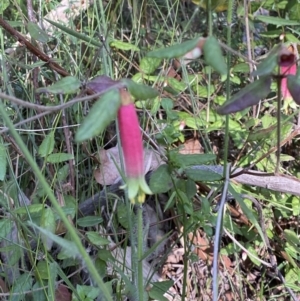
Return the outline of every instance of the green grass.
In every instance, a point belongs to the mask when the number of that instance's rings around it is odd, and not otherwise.
[[[27,47],[16,41],[9,28],[0,23],[1,102],[0,109],[0,204],[1,208],[0,231],[0,297],[9,300],[71,300],[96,300],[100,296],[106,300],[164,300],[163,293],[174,294],[180,300],[202,300],[218,293],[234,300],[285,300],[299,294],[299,194],[283,193],[280,186],[263,188],[258,185],[243,185],[224,178],[226,166],[247,168],[273,174],[276,168],[277,85],[273,83],[267,99],[254,107],[225,116],[217,114],[218,107],[249,84],[249,66],[245,60],[247,41],[243,41],[244,19],[242,1],[233,1],[232,28],[227,28],[228,12],[210,14],[211,23],[207,22],[207,13],[189,1],[120,1],[97,1],[77,14],[67,16],[67,23],[60,23],[64,15],[53,21],[61,24],[45,34],[33,24],[38,24],[23,3],[15,1],[9,6],[5,0],[0,8],[3,19],[51,61],[44,62]],[[120,188],[122,179],[126,181],[121,148],[117,147],[113,158],[103,156],[103,149],[110,152],[119,142],[118,127],[113,120],[115,99],[93,98],[87,84],[90,80],[102,74],[115,80],[132,79],[138,86],[125,82],[134,97],[147,153],[144,158],[150,170],[150,187],[155,194],[146,197],[147,206],[133,206],[127,198],[126,190]],[[299,143],[295,129],[299,109],[292,101],[280,110],[281,156],[279,171],[294,180],[299,174]],[[192,44],[183,42],[201,37],[209,32],[234,51],[209,57],[209,53],[176,70],[173,57],[183,55]],[[254,1],[248,11],[251,15],[260,5],[278,18],[297,19],[293,12],[299,5]],[[251,41],[250,48],[254,50],[255,44],[267,46],[268,52],[278,41],[279,31],[271,24],[261,23],[264,32],[271,36]],[[34,2],[33,7],[37,17],[47,15],[59,2]],[[279,26],[288,33],[287,39],[298,39],[299,26]],[[89,119],[85,140],[77,144],[79,125]],[[230,77],[219,74],[222,59],[228,66]],[[219,243],[219,264],[215,260],[214,281],[211,272]],[[153,168],[156,157],[163,158],[166,164]],[[219,207],[221,198],[228,199],[223,212]],[[55,91],[63,78],[62,73],[71,75],[58,88],[62,90]],[[162,49],[157,58],[151,57],[151,50]],[[204,166],[223,167],[215,173]],[[215,235],[218,217],[220,222],[220,236]],[[35,93],[45,88],[49,93]],[[254,23],[250,16],[250,33]],[[166,282],[156,281],[161,276]],[[90,133],[97,128],[97,135]]]

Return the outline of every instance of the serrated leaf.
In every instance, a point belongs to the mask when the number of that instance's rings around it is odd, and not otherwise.
[[[140,51],[140,49],[135,45],[125,42],[117,40],[113,40],[111,41],[110,41],[109,45],[111,46],[109,47],[114,47],[118,49],[127,51],[129,50],[136,51]]]
[[[42,43],[46,43],[48,42],[50,38],[47,33],[43,30],[36,24],[30,21],[29,20],[27,27],[28,30],[30,34],[33,39]]]
[[[162,59],[150,57],[144,57],[140,62],[140,66],[139,64],[141,71],[142,71],[146,74],[151,74],[161,65]]]
[[[81,84],[81,83],[78,78],[70,76],[68,76],[61,79],[52,85],[48,87],[39,88],[35,91],[38,93],[43,93],[62,94],[69,94],[74,93],[80,88]]]
[[[196,47],[201,39],[204,39],[202,38],[198,38],[191,40],[180,43],[166,48],[162,48],[158,49],[148,52],[146,56],[149,57],[153,57],[162,59],[165,58],[165,59],[178,58],[183,56],[190,51]]]
[[[142,100],[152,99],[158,96],[158,91],[155,89],[149,86],[141,84],[138,84],[130,79],[122,79],[121,82],[125,84],[128,89],[130,93],[135,99]]]
[[[203,47],[203,50],[205,62],[218,72],[223,75],[227,75],[227,66],[224,59],[219,43],[215,37],[211,36],[206,39],[206,40]]]
[[[53,163],[51,164],[64,162],[66,161],[75,159],[73,154],[65,153],[54,153],[56,154],[50,154],[48,157],[47,155],[46,161],[49,163]]]
[[[55,217],[53,211],[50,207],[46,207],[43,211],[40,222],[40,225],[43,229],[48,231],[52,233],[55,233],[56,226]],[[53,241],[49,236],[42,233],[41,236],[41,238],[46,249],[49,250],[52,248],[53,242]]]
[[[223,177],[223,176],[215,172],[208,169],[202,170],[204,169],[187,168],[183,170],[187,176],[187,177],[196,182],[212,182],[221,180]]]
[[[261,15],[257,15],[255,16],[255,20],[256,20],[269,24],[280,26],[288,26],[299,25],[299,22],[297,21],[285,19],[277,17]]]
[[[103,218],[98,216],[88,216],[80,218],[77,221],[77,225],[83,227],[90,227],[95,226],[103,222]]]
[[[6,155],[6,148],[3,144],[3,141],[1,137],[0,142],[0,181],[3,181],[6,175],[7,162]]]
[[[187,86],[188,85],[183,82],[171,77],[170,76],[167,80],[169,86],[175,90],[176,90],[176,93],[180,93],[184,91],[187,87]]]
[[[249,84],[244,88],[234,95],[232,97],[230,100],[225,102],[222,106],[217,109],[217,112],[222,115],[228,114],[240,111],[246,108],[257,104],[260,100],[265,98],[271,91],[271,76],[266,76],[268,77],[263,77],[258,80],[253,82],[254,83]]]
[[[38,153],[41,157],[45,157],[53,152],[55,142],[54,137],[54,132],[50,132],[44,139],[39,147],[38,152]]]
[[[16,208],[13,212],[16,214],[31,214],[40,212],[44,207],[44,205],[42,204],[34,204],[24,207],[24,206]]]
[[[168,167],[167,165],[161,165],[152,173],[149,184],[151,190],[154,194],[157,193],[164,193],[170,190],[173,186],[171,176],[169,172]]]
[[[81,142],[85,140],[90,139],[102,133],[106,128],[115,118],[118,110],[121,104],[120,94],[118,90],[114,89],[106,93],[93,105],[92,109],[88,115],[83,121],[76,134],[76,142]]]
[[[86,231],[86,236],[87,236],[91,243],[97,246],[104,246],[109,244],[110,242],[109,240],[101,236],[97,233],[93,231],[88,231],[87,233]]]
[[[45,18],[45,20],[56,27],[69,34],[77,38],[86,42],[90,45],[92,45],[98,47],[103,47],[103,44],[95,40],[91,37],[80,33],[65,26],[61,24]]]

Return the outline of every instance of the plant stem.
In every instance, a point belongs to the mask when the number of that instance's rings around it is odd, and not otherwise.
[[[218,261],[219,249],[222,232],[223,216],[224,212],[224,208],[227,198],[227,194],[230,178],[230,171],[231,167],[229,162],[225,171],[226,173],[225,181],[222,193],[222,197],[219,206],[217,221],[216,227],[215,238],[213,256],[213,301],[217,301],[219,300],[218,295]]]
[[[281,141],[281,84],[280,67],[278,73],[277,85],[278,89],[277,106],[277,146],[276,159],[276,163],[275,174],[278,174],[280,166],[280,159]]]
[[[138,281],[138,291],[139,301],[145,300],[144,299],[144,292],[143,271],[143,253],[144,241],[143,237],[144,233],[143,228],[143,209],[142,205],[138,205],[137,208],[137,248],[138,268],[138,275],[137,273]]]
[[[224,152],[224,177],[225,181],[221,200],[220,205],[216,227],[215,240],[214,245],[213,268],[213,301],[218,301],[218,263],[219,247],[222,233],[223,223],[223,215],[225,203],[226,203],[230,172],[230,164],[226,162],[228,161],[229,135],[229,115],[226,115],[225,131]],[[231,33],[233,5],[234,0],[228,0],[227,23],[227,45],[230,49],[231,45]],[[227,51],[227,71],[226,94],[227,101],[230,97],[230,77],[231,57],[231,53]]]

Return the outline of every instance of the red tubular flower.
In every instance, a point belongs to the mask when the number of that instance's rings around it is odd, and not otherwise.
[[[285,47],[281,49],[281,50],[278,57],[278,62],[280,69],[280,74],[284,76],[281,80],[281,93],[284,100],[290,100],[293,98],[292,97],[287,85],[287,76],[290,75],[295,75],[297,71],[297,67],[296,58],[295,54],[287,48]]]
[[[133,203],[138,195],[138,203],[144,203],[145,194],[151,194],[151,191],[145,180],[144,173],[144,155],[141,131],[140,130],[139,123],[134,104],[129,93],[124,89],[120,89],[120,92],[122,104],[118,111],[118,120],[120,132],[120,136],[123,153],[125,164],[125,169],[127,178],[126,181],[129,198]]]

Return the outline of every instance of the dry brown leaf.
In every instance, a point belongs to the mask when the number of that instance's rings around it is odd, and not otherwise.
[[[166,263],[170,263],[175,264],[181,261],[182,261],[184,253],[184,248],[180,248],[178,249],[172,250],[172,251],[168,256],[167,261],[166,259]]]
[[[55,301],[70,301],[72,300],[72,296],[67,287],[63,285],[59,284],[55,292]]]
[[[224,255],[220,255],[221,259],[221,263],[222,262],[225,269],[228,273],[232,275],[233,271],[232,262],[230,258],[228,256]]]
[[[102,185],[111,185],[116,183],[122,179],[119,172],[120,166],[120,162],[119,149],[117,144],[116,146],[111,148],[107,150],[101,149],[99,152],[99,160],[101,164],[99,168],[94,171],[94,175],[96,182]],[[154,170],[160,166],[163,162],[158,153],[151,149],[144,149],[144,166],[145,174],[152,170]]]
[[[198,154],[203,153],[203,148],[200,143],[198,139],[193,139],[186,140],[185,144],[184,142],[182,149],[181,147],[179,151],[181,154]]]
[[[195,234],[191,233],[188,234],[189,238],[195,246],[194,253],[198,255],[198,257],[204,261],[207,261],[211,263],[213,259],[213,253],[212,255],[213,249],[213,248],[209,241],[206,237],[204,233],[204,235],[201,235],[201,231],[199,230],[197,230]]]
[[[8,293],[9,291],[4,280],[1,278],[0,279],[0,292],[3,293]]]

